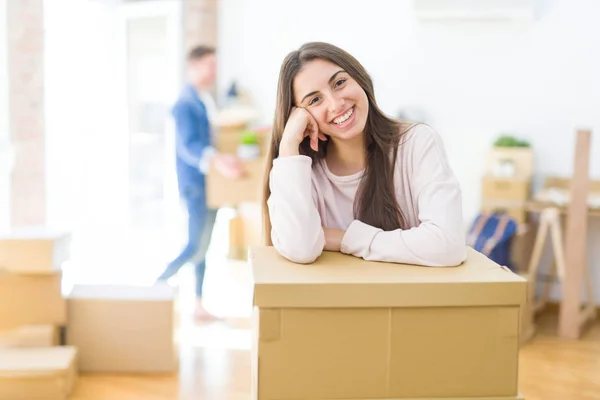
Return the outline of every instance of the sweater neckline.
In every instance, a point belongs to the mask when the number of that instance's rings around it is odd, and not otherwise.
[[[319,161],[326,175],[331,181],[340,182],[340,183],[345,182],[350,182],[354,181],[359,180],[363,177],[364,173],[364,168],[357,172],[353,174],[349,175],[336,175],[329,170],[325,157],[319,160]]]

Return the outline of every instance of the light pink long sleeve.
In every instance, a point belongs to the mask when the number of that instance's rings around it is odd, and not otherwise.
[[[267,202],[272,227],[271,234],[273,245],[283,256],[294,262],[301,263],[311,263],[322,253],[325,243],[324,233],[320,217],[316,207],[316,203],[312,195],[313,189],[311,164],[312,160],[306,156],[292,156],[275,159],[270,175],[270,184],[271,194]]]
[[[342,252],[369,260],[433,266],[456,266],[466,259],[466,249],[462,213],[462,198],[460,186],[449,165],[442,141],[436,131],[424,125],[419,125],[405,135],[399,150],[394,178],[396,198],[409,226],[407,230],[384,231],[354,219],[352,206],[363,172],[344,177],[333,175],[328,169],[324,159],[312,165],[310,158],[304,156],[286,157],[275,160],[271,174],[271,196],[268,201],[269,211],[273,229],[271,235],[275,248],[284,256],[293,261],[307,263],[314,261],[322,252],[325,243],[322,226],[345,230],[341,248]]]

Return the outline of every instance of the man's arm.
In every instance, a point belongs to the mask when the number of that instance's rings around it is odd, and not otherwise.
[[[207,172],[210,164],[210,160],[216,152],[214,148],[200,139],[203,135],[210,136],[210,131],[203,132],[207,127],[197,123],[197,117],[189,106],[179,106],[174,109],[173,113],[176,129],[176,150],[179,157],[187,164],[198,169],[203,173]]]

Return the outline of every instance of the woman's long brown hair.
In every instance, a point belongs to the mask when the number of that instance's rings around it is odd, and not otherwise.
[[[271,236],[271,223],[268,210],[267,201],[270,195],[269,177],[273,160],[279,156],[279,147],[283,132],[294,105],[293,86],[294,79],[306,63],[316,59],[326,60],[335,64],[343,69],[362,87],[368,98],[369,109],[364,134],[366,154],[364,175],[360,183],[354,203],[354,217],[367,224],[388,231],[407,227],[405,218],[397,202],[394,187],[394,169],[401,137],[411,127],[386,116],[377,106],[374,94],[372,79],[362,65],[349,53],[331,44],[320,42],[311,42],[303,45],[299,49],[288,54],[284,60],[280,70],[277,94],[276,108],[270,143],[268,150],[264,179],[263,206],[263,232],[265,245],[272,245]],[[319,142],[319,151],[315,152],[310,147],[308,136],[301,144],[299,150],[300,154],[311,157],[314,163],[317,159],[325,157],[330,141]]]

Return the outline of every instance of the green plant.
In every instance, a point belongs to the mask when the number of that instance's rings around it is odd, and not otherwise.
[[[258,144],[258,137],[256,132],[252,131],[246,131],[242,134],[241,139],[241,144],[246,145],[251,145]]]
[[[522,147],[526,148],[530,147],[530,143],[526,141],[517,139],[513,136],[509,135],[501,135],[494,143],[495,148],[496,147]]]

